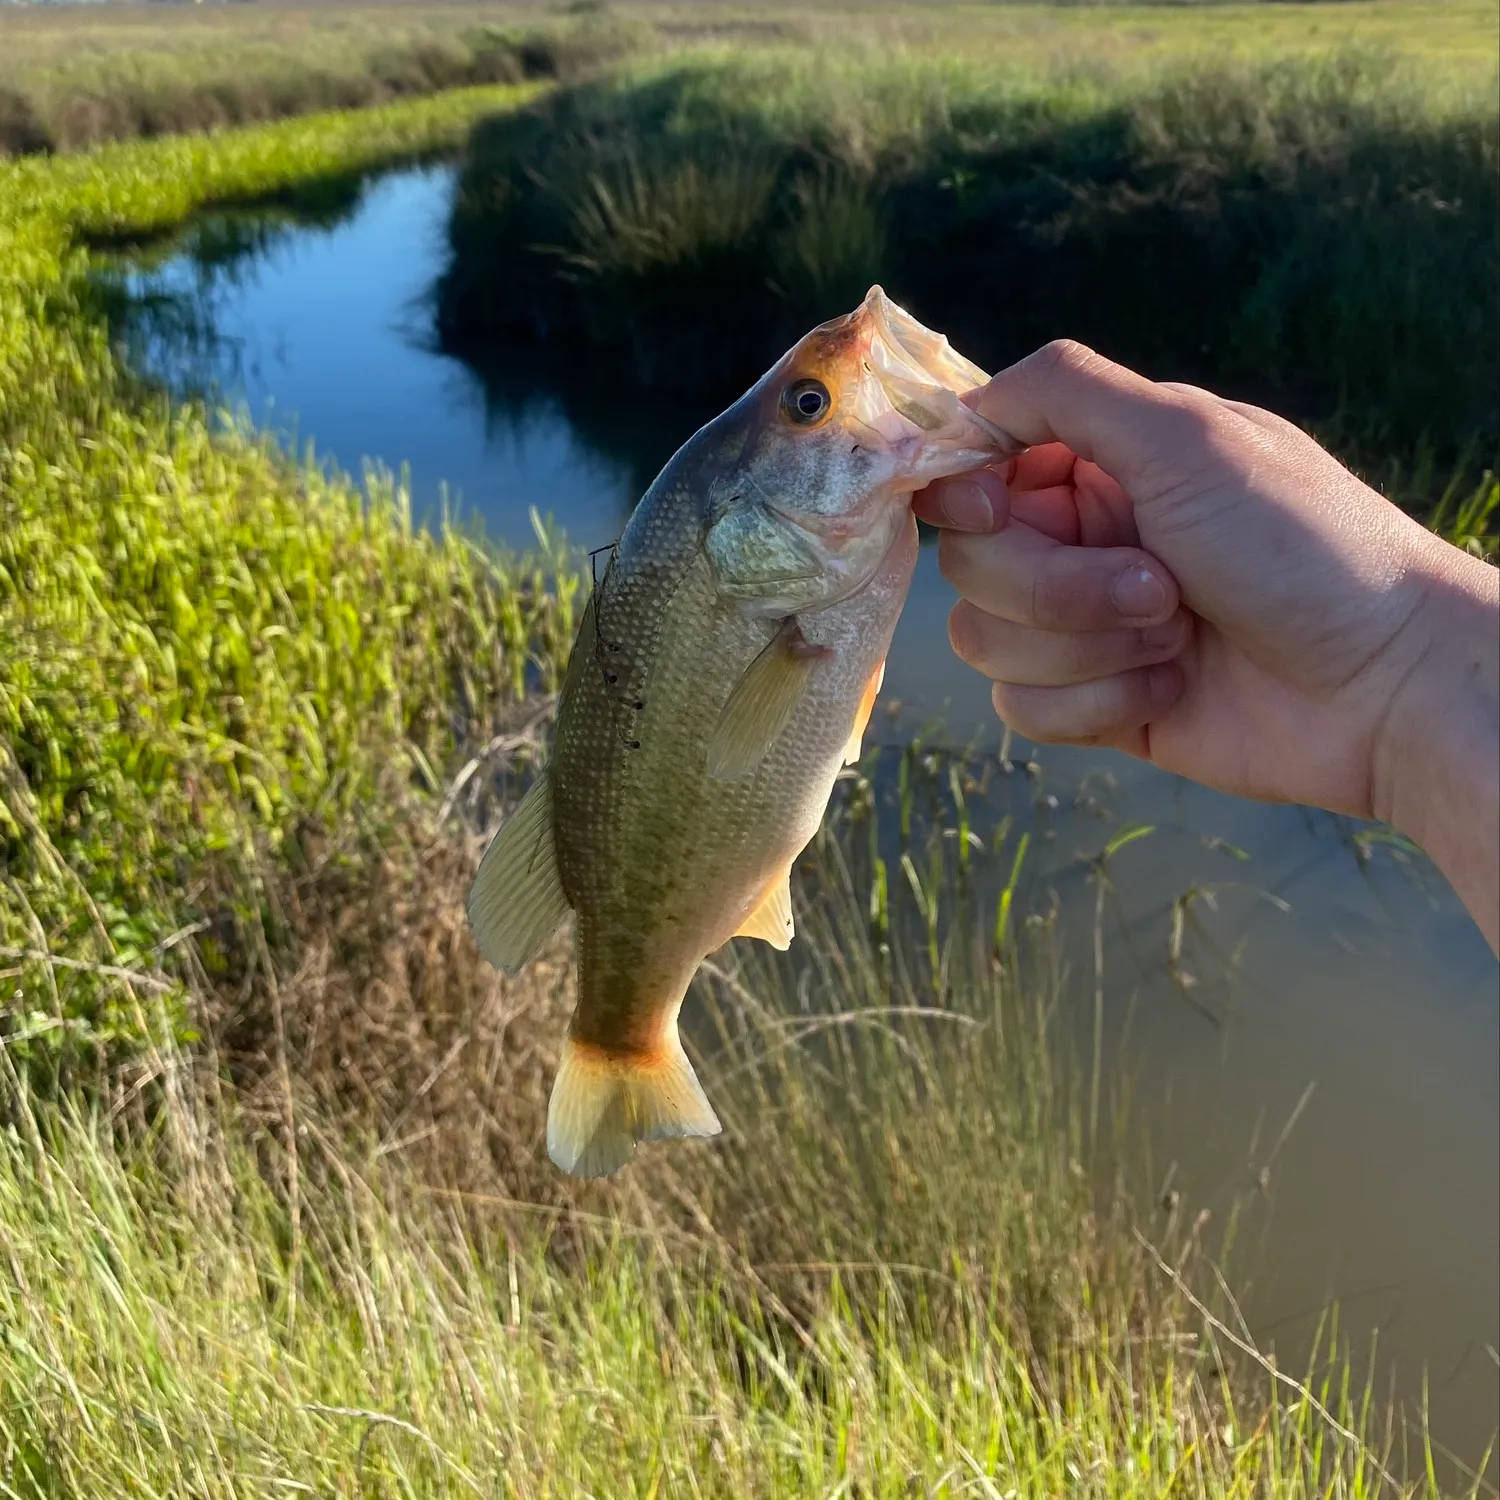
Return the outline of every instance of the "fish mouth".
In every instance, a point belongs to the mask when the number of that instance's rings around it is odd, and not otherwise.
[[[859,380],[851,417],[896,459],[901,488],[918,489],[935,479],[985,465],[1021,452],[1025,445],[960,400],[961,395],[988,383],[987,373],[954,349],[945,336],[927,328],[874,285],[850,319],[862,345],[863,378]]]

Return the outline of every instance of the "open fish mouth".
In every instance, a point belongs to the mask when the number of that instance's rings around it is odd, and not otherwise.
[[[879,285],[872,287],[850,320],[861,336],[864,377],[858,382],[851,418],[878,435],[916,488],[940,477],[1014,455],[1026,446],[960,400],[961,395],[987,383],[987,373],[954,349],[944,335],[929,329],[888,297]]]

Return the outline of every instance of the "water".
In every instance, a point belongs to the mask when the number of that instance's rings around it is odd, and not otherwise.
[[[1093,994],[1087,929],[1096,895],[1088,861],[1128,822],[1155,830],[1118,853],[1106,910],[1106,1056],[1124,1056],[1149,1119],[1159,1188],[1223,1219],[1247,1193],[1238,1251],[1251,1282],[1242,1309],[1254,1337],[1295,1368],[1330,1300],[1357,1349],[1377,1333],[1384,1377],[1394,1367],[1398,1394],[1416,1400],[1426,1367],[1436,1437],[1473,1462],[1495,1428],[1500,1391],[1500,998],[1493,956],[1435,873],[1343,819],[1224,798],[1106,752],[1034,750],[1016,742],[988,813],[1011,813],[1034,834],[1028,900],[1059,899],[1081,989]],[[142,336],[136,358],[180,382],[213,376],[231,404],[356,471],[366,458],[408,468],[419,512],[454,504],[494,539],[528,545],[531,506],[557,519],[572,542],[590,549],[616,538],[645,481],[709,411],[640,399],[609,369],[583,370],[528,352],[497,355],[483,374],[430,348],[425,296],[441,263],[452,172],[438,168],[394,174],[369,186],[342,222],[301,227],[253,217],[207,220],[177,253],[138,258],[130,289],[191,313],[213,335],[188,359],[182,334]],[[945,621],[952,597],[926,547],[890,656],[876,735],[894,744],[938,723],[936,742],[1000,749],[986,685],[948,653]],[[1209,894],[1194,899],[1175,982],[1164,961],[1177,899],[1194,887]]]

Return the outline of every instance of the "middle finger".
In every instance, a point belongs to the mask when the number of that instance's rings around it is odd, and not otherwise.
[[[1179,606],[1176,580],[1158,560],[1141,549],[1126,547],[1084,547],[1063,545],[1021,523],[1012,523],[996,534],[980,535],[944,532],[939,543],[940,569],[962,596],[986,612],[1020,624],[1055,631],[1092,631],[1158,624],[1170,618]]]
[[[989,614],[962,600],[949,615],[950,644],[961,659],[991,679],[1017,685],[1040,687],[1073,685],[1168,661],[1179,653],[1187,641],[1190,628],[1186,614],[1180,610],[1164,623],[1142,628],[1078,632],[1049,631],[1015,623]]]

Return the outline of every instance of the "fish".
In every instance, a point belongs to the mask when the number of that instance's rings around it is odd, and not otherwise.
[[[911,495],[935,479],[1009,457],[1023,446],[959,399],[989,377],[875,286],[854,311],[813,328],[738,400],[696,432],[669,460],[632,513],[583,613],[560,692],[553,747],[546,767],[485,850],[466,907],[480,952],[504,973],[523,968],[573,912],[578,991],[549,1102],[546,1141],[551,1160],[567,1174],[592,1179],[619,1171],[642,1141],[717,1135],[722,1127],[681,1044],[678,1014],[698,965],[734,937],[751,937],[786,951],[795,936],[789,872],[819,827],[841,768],[858,759],[919,550]]]

